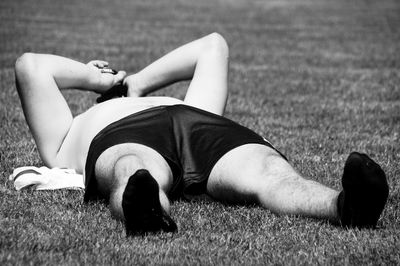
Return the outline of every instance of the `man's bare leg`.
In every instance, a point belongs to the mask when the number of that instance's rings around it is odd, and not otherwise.
[[[137,73],[129,76],[124,80],[124,84],[128,86],[128,96],[132,97],[145,95],[175,82],[192,79],[185,98],[185,103],[220,115],[224,112],[227,96],[228,56],[228,46],[222,36],[216,33],[214,33],[184,45],[176,49],[157,60]]]
[[[247,144],[239,147],[225,154],[217,163],[211,172],[207,186],[207,192],[215,199],[227,202],[236,203],[257,203],[273,212],[287,214],[297,214],[301,215],[328,219],[333,221],[337,221],[337,199],[339,192],[314,181],[305,179],[299,175],[287,161],[280,156],[277,152],[270,148],[259,144]]]
[[[293,214],[326,219],[336,222],[340,222],[343,227],[374,228],[384,208],[388,195],[388,186],[385,174],[381,167],[366,155],[354,152],[350,154],[345,164],[342,180],[343,189],[340,193],[317,182],[303,178],[275,151],[268,147],[257,144],[249,144],[238,147],[224,155],[213,168],[207,186],[207,192],[213,197],[222,201],[241,203],[245,202],[256,203],[277,213],[288,214]]]

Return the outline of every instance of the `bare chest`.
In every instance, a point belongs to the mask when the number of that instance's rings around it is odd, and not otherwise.
[[[82,172],[85,165],[89,147],[92,140],[101,130],[117,120],[140,111],[159,105],[170,105],[180,103],[180,101],[176,99],[164,97],[147,97],[143,98],[120,98],[108,101],[93,107],[75,118],[58,154],[58,163],[64,167],[75,168],[78,172]],[[109,160],[118,155],[113,153],[110,156]],[[125,150],[121,149],[120,153],[126,152]]]

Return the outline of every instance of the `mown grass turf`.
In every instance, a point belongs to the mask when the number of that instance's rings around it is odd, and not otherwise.
[[[1,0],[0,5],[0,205],[0,264],[200,264],[400,264],[400,181],[400,147],[399,143],[400,121],[400,6],[396,0],[360,1],[296,0],[292,1],[228,0],[211,1],[177,0],[135,1],[131,0],[99,1]],[[14,167],[25,165],[42,165],[24,119],[15,88],[13,66],[16,58],[26,51],[61,54],[84,62],[96,58],[109,60],[112,66],[134,72],[174,47],[214,31],[222,33],[230,43],[231,53],[230,95],[226,115],[268,137],[303,174],[339,190],[343,163],[349,152],[355,150],[369,153],[386,171],[391,189],[388,203],[377,230],[345,230],[323,221],[290,216],[278,216],[255,206],[229,206],[205,201],[173,203],[172,214],[180,228],[177,234],[159,234],[126,239],[123,225],[110,217],[107,206],[98,203],[87,206],[82,203],[83,191],[57,191],[53,192],[15,191],[7,178]],[[66,93],[73,113],[77,114],[93,104],[96,95],[75,91]],[[161,95],[183,97],[185,83],[157,93]]]

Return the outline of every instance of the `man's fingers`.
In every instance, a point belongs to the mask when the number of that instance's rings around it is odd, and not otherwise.
[[[109,68],[102,68],[101,71],[101,73],[105,73],[115,75],[118,73],[116,70]]]
[[[118,71],[118,73],[114,76],[114,80],[115,84],[120,83],[122,83],[123,79],[126,77],[127,73],[124,71]]]
[[[97,63],[99,67],[104,68],[104,67],[108,67],[109,63],[107,61],[103,61],[99,60],[95,63]]]
[[[101,68],[108,67],[109,63],[107,61],[99,60],[93,60],[89,62],[90,63],[87,63],[95,66],[101,69]]]

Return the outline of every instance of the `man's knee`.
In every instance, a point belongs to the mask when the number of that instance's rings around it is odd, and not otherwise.
[[[298,182],[301,178],[301,177],[288,162],[277,153],[271,153],[263,163],[260,163],[260,167],[258,169],[258,177],[260,192],[266,193],[268,191],[270,193],[288,185]]]
[[[258,202],[264,196],[271,193],[274,187],[278,187],[277,183],[279,183],[285,173],[293,173],[294,171],[282,156],[272,149],[266,146],[257,144],[248,144],[236,148],[223,156],[217,163],[211,172],[207,187],[208,191],[213,197],[217,194],[221,194],[222,191],[223,200],[234,201]]]
[[[205,46],[204,48],[206,52],[209,52],[216,53],[224,57],[228,57],[229,55],[229,48],[227,42],[223,36],[220,34],[215,32],[210,34],[205,37]]]
[[[270,149],[262,149],[261,146],[259,150],[255,149],[251,160],[244,161],[240,166],[242,173],[243,179],[246,183],[246,187],[248,187],[249,192],[255,196],[256,201],[260,202],[264,201],[265,197],[269,197],[273,198],[283,190],[284,190],[288,187],[296,186],[302,178],[284,158],[274,150]]]

